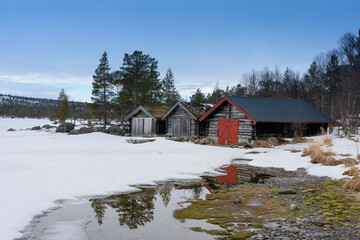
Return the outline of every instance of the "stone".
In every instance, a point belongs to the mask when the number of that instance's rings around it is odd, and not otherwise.
[[[32,130],[41,130],[41,127],[39,126],[35,126],[30,129]]]
[[[92,128],[82,127],[80,129],[76,130],[71,130],[69,133],[69,135],[74,135],[85,134],[92,133],[93,131],[93,129]]]
[[[67,133],[68,133],[73,130],[74,130],[75,125],[71,123],[66,123],[59,125],[56,130],[56,132]]]
[[[52,127],[48,124],[44,125],[41,127],[45,129],[50,129]]]
[[[299,210],[298,206],[295,204],[291,204],[290,206],[290,210],[294,211]]]
[[[268,140],[269,141],[273,143],[276,143],[277,139],[274,137],[269,137]]]
[[[278,190],[278,194],[296,194],[296,191],[292,190]]]
[[[7,130],[8,132],[13,131],[17,131],[15,129],[11,128]]]
[[[240,199],[237,199],[233,201],[234,204],[238,204],[242,202],[241,201]]]
[[[108,133],[114,135],[124,135],[125,133],[122,128],[121,126],[112,125],[112,127],[111,125],[108,129]]]

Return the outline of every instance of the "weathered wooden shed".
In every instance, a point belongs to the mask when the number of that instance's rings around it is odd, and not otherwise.
[[[124,119],[130,122],[130,128],[132,136],[141,137],[149,137],[154,136],[161,135],[165,134],[165,122],[161,120],[161,117],[168,111],[168,107],[147,107],[139,106]]]
[[[242,142],[249,142],[254,139],[262,138],[271,136],[278,137],[293,137],[296,131],[301,131],[305,135],[314,135],[321,132],[321,126],[325,131],[329,123],[334,122],[332,120],[303,100],[295,99],[259,98],[240,97],[234,96],[229,96],[224,98],[220,101],[203,116],[200,119],[200,123],[205,121],[206,129],[206,136],[221,144],[236,144]]]
[[[207,109],[206,106],[202,105],[195,106],[185,102],[178,102],[168,111],[162,119],[165,121],[166,129],[166,134],[172,137],[185,137],[196,136],[200,135],[201,127],[199,124],[199,118],[205,114]]]

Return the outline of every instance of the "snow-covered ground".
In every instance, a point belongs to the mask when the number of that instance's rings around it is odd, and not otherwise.
[[[0,187],[2,195],[0,199],[0,240],[13,239],[22,235],[17,231],[22,230],[34,216],[54,206],[56,200],[108,194],[116,192],[133,190],[129,185],[146,183],[173,178],[193,178],[204,172],[212,172],[221,165],[230,163],[231,159],[248,158],[254,159],[250,164],[260,166],[282,167],[288,170],[294,170],[301,167],[307,168],[310,174],[340,178],[346,169],[343,165],[332,167],[310,164],[310,157],[301,157],[301,153],[292,153],[287,149],[302,149],[309,144],[286,145],[270,149],[254,149],[261,154],[244,154],[252,150],[198,145],[171,141],[157,137],[155,142],[140,144],[130,144],[126,142],[128,138],[99,133],[80,135],[70,135],[48,131],[24,131],[6,132],[10,127],[18,130],[51,123],[47,120],[21,119],[8,119],[0,118]],[[356,156],[358,147],[356,143],[345,138],[333,138],[334,146],[332,150],[337,153],[349,153]],[[322,136],[314,139],[321,140]]]

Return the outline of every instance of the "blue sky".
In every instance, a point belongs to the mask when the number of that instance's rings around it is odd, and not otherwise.
[[[302,74],[306,71],[316,55],[337,47],[339,38],[346,32],[356,33],[360,27],[360,1],[303,0],[299,1],[245,1],[241,0],[233,1],[189,1],[185,0],[179,1],[135,1],[25,0],[0,0],[0,93],[56,98],[61,88],[65,89],[73,100],[90,101],[92,76],[103,52],[107,50],[112,70],[117,70],[121,66],[124,53],[131,53],[135,50],[140,50],[159,60],[159,70],[163,78],[169,66],[173,70],[177,87],[184,97],[190,95],[198,88],[202,88],[204,92],[212,91],[218,80],[220,88],[237,84],[244,73],[267,66],[272,69],[276,64],[283,72],[287,66]]]

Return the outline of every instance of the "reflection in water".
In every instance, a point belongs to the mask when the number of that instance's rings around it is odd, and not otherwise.
[[[110,196],[103,199],[90,199],[91,206],[95,212],[99,225],[101,225],[107,207],[111,207],[117,212],[118,216],[118,220],[121,226],[125,225],[132,229],[137,229],[138,226],[144,226],[148,222],[152,221],[154,217],[154,205],[156,190],[150,188],[138,193],[123,194]]]
[[[121,226],[127,226],[131,229],[136,229],[140,226],[143,226],[154,219],[154,204],[156,200],[156,195],[160,196],[163,204],[166,208],[170,201],[172,192],[177,189],[179,190],[184,189],[191,190],[195,198],[199,197],[203,191],[203,186],[199,183],[188,185],[177,185],[173,182],[166,182],[162,184],[158,184],[155,188],[145,188],[138,192],[125,194],[113,195],[105,198],[95,199],[90,199],[92,209],[93,209],[99,225],[102,225],[105,214],[108,207],[114,209],[118,216],[118,221]]]

